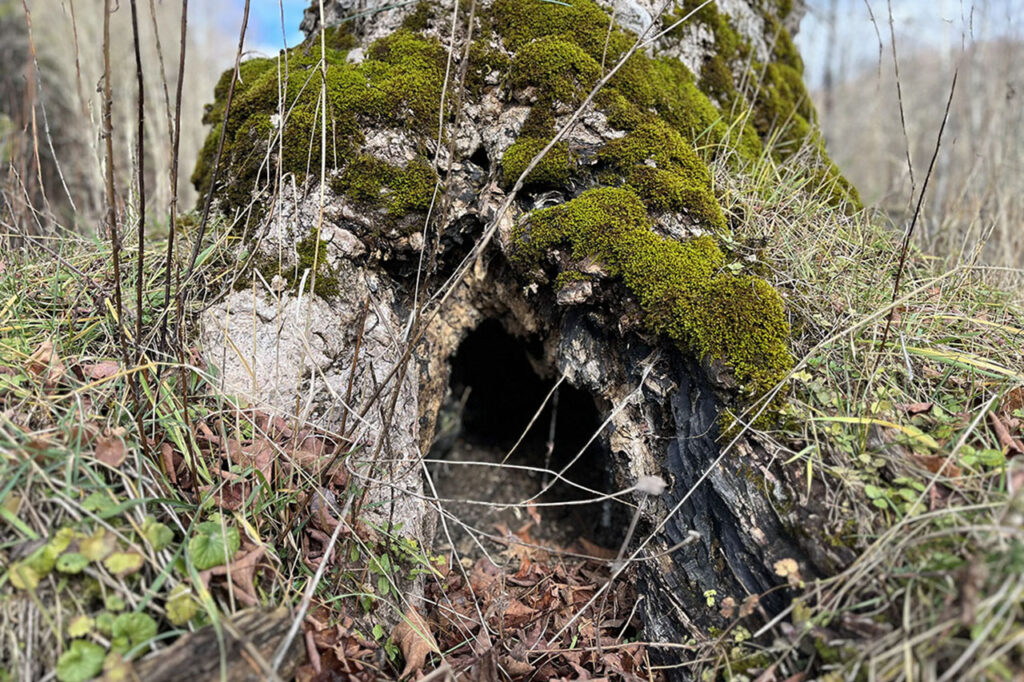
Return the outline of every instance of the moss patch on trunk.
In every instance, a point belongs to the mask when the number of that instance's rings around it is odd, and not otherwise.
[[[774,386],[793,365],[788,346],[789,329],[780,295],[769,285],[757,277],[733,274],[724,269],[727,259],[712,237],[704,236],[683,242],[659,236],[652,229],[645,204],[633,190],[621,188],[593,189],[562,205],[536,211],[514,231],[513,261],[529,269],[539,267],[552,249],[569,248],[574,259],[594,258],[602,263],[612,277],[620,277],[643,309],[648,327],[655,332],[665,334],[684,349],[707,359],[724,361],[749,396],[760,395]]]

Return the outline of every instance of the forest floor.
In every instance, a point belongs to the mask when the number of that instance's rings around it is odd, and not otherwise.
[[[501,449],[461,441],[435,469],[449,521],[432,548],[337,513],[352,494],[339,437],[294,420],[269,416],[218,390],[216,378],[189,342],[189,315],[169,355],[135,352],[136,315],[142,314],[144,348],[157,348],[163,310],[164,242],[144,248],[142,310],[136,311],[136,248],[125,246],[120,311],[107,243],[62,234],[59,254],[33,243],[0,257],[0,680],[55,677],[63,682],[141,671],[184,635],[232,639],[253,607],[272,620],[276,607],[308,607],[300,621],[289,614],[268,649],[233,656],[196,646],[218,665],[270,666],[278,649],[286,653],[278,671],[304,680],[392,678],[434,670],[434,680],[459,670],[479,680],[606,677],[649,680],[663,675],[633,618],[636,596],[627,580],[597,598],[619,548],[595,532],[596,509],[578,517],[544,505],[504,507],[531,498],[541,482],[536,471],[459,465],[502,461]],[[755,169],[757,194],[730,186],[731,169],[718,169],[726,214],[745,217],[731,249],[736,257],[753,258],[786,298],[794,328],[795,367],[785,383],[786,403],[770,426],[753,433],[812,483],[834,539],[858,558],[832,577],[805,581],[797,567],[779,566],[780,575],[800,594],[783,612],[765,620],[754,596],[715,603],[731,627],[673,644],[688,673],[704,679],[841,679],[864,674],[882,679],[1015,679],[1024,668],[1024,306],[1020,286],[970,262],[942,269],[913,252],[895,297],[891,285],[900,256],[897,236],[870,213],[850,217],[815,200],[790,167],[767,162]],[[219,239],[200,255],[196,291],[216,291],[231,279],[237,260],[228,241]],[[422,613],[404,601],[408,584],[425,585],[428,608]],[[190,314],[203,302],[183,301]]]

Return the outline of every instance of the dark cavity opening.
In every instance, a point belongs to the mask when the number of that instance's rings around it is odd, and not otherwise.
[[[604,420],[590,394],[563,382],[541,411],[536,413],[559,378],[557,370],[544,364],[542,346],[539,338],[518,338],[507,332],[498,320],[487,320],[465,338],[452,361],[451,402],[461,405],[461,426],[457,439],[481,460],[486,453],[500,461],[522,436],[522,440],[508,459],[506,464],[545,468],[557,473],[577,458],[563,475],[572,482],[556,481],[539,501],[561,503],[591,499],[613,488],[613,476],[605,437],[595,435]],[[617,549],[624,533],[621,503],[593,502],[587,504],[540,508],[545,523],[561,526],[555,534],[565,545],[581,537]],[[521,477],[521,497],[529,497],[555,478],[535,472],[490,469],[494,475]]]

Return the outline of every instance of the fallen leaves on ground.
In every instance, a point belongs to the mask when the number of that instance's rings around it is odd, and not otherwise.
[[[479,680],[576,679],[647,679],[646,650],[642,643],[628,643],[626,638],[635,634],[634,612],[635,592],[631,579],[621,576],[612,586],[604,600],[597,594],[610,578],[606,560],[565,558],[549,547],[541,549],[531,535],[532,521],[513,532],[503,525],[497,528],[506,548],[503,554],[509,565],[502,566],[485,557],[478,560],[464,574],[457,565],[445,576],[443,589],[436,584],[428,584],[428,600],[436,605],[432,617],[437,623],[436,637],[442,651],[449,652],[445,659],[459,679]],[[588,548],[591,555],[604,554],[596,544],[576,543]]]
[[[406,612],[402,620],[395,628],[392,634],[393,641],[398,645],[405,661],[405,667],[399,677],[405,677],[411,673],[422,669],[426,662],[427,657],[432,653],[439,653],[439,647],[427,623],[414,607],[410,607]]]
[[[29,358],[26,369],[30,375],[42,379],[45,387],[52,388],[67,374],[67,367],[57,353],[52,342],[48,340],[41,343]]]

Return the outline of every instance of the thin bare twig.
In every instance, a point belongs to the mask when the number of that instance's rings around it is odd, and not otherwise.
[[[186,56],[188,0],[182,0],[179,46],[179,64],[177,77],[171,160],[171,192],[169,232],[165,264],[164,299],[164,310],[161,317],[160,347],[165,348],[166,333],[171,302],[171,273],[173,262],[178,194],[177,193],[180,151],[181,111],[182,94]]]

